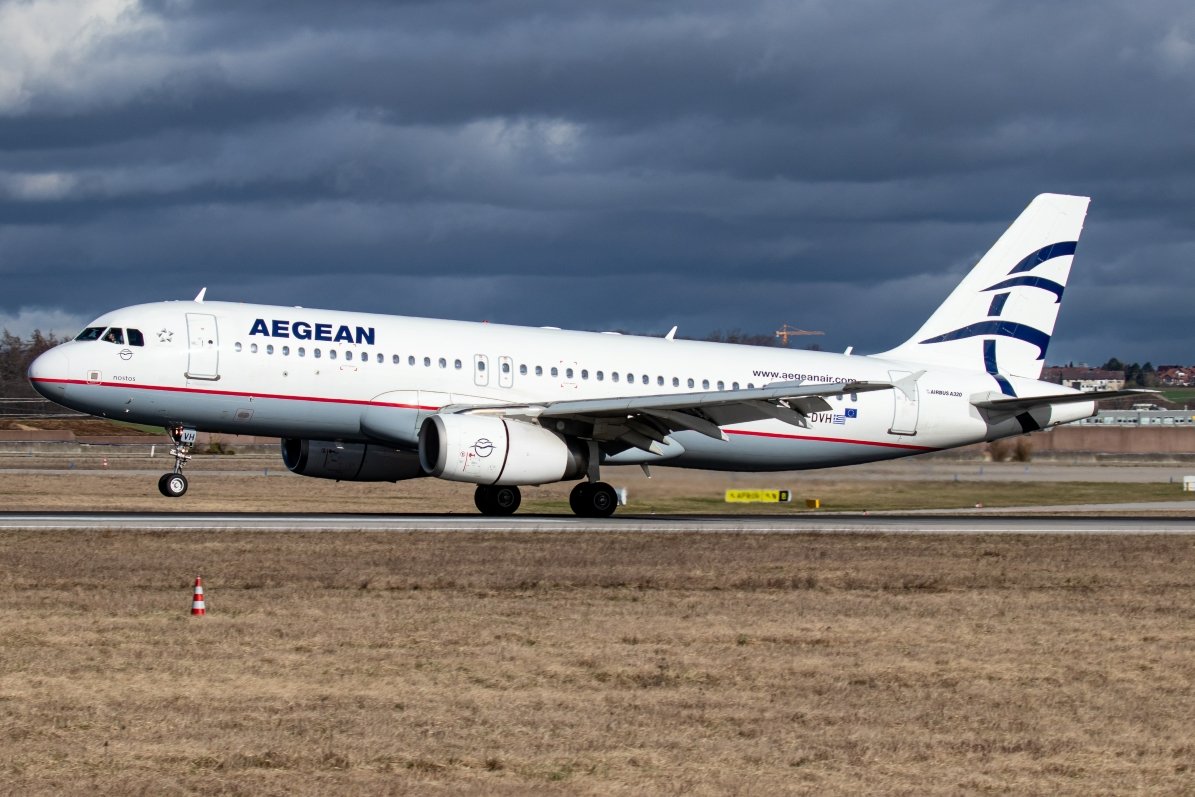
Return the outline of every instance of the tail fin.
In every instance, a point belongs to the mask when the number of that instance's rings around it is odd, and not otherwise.
[[[1087,197],[1052,194],[1043,194],[1036,197],[914,336],[894,349],[875,356],[989,372],[1004,386],[1001,374],[1039,379],[1089,202]]]

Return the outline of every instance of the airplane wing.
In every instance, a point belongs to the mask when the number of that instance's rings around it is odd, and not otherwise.
[[[1097,401],[1130,397],[1139,397],[1145,394],[1157,394],[1159,391],[1144,389],[1127,389],[1046,395],[1040,396],[1005,398],[984,398],[973,400],[972,405],[978,408],[1002,412],[1017,413],[1055,404]]]
[[[831,411],[827,397],[895,388],[893,382],[854,382],[807,384],[797,382],[775,383],[759,388],[674,394],[555,401],[538,404],[445,407],[442,411],[490,414],[533,420],[555,419],[580,430],[580,436],[604,442],[618,442],[653,453],[663,453],[668,434],[679,431],[694,431],[719,440],[727,440],[720,426],[774,418],[805,429],[809,427],[807,416],[813,412]]]

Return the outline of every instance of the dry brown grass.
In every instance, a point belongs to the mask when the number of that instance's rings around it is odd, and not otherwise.
[[[473,486],[424,478],[395,484],[338,482],[295,476],[272,464],[266,467],[225,472],[189,468],[190,492],[180,500],[162,498],[157,489],[158,471],[112,470],[108,472],[22,473],[0,470],[0,506],[13,511],[92,510],[175,512],[241,511],[245,512],[474,513]],[[805,513],[804,498],[818,497],[825,511],[899,510],[925,508],[966,508],[981,503],[986,507],[1151,501],[1195,500],[1195,493],[1183,493],[1179,484],[1153,483],[1149,484],[949,481],[933,482],[904,480],[858,481],[845,472],[840,480],[802,484],[800,474],[724,474],[677,471],[659,472],[648,481],[637,470],[607,468],[612,483],[628,486],[630,503],[619,512],[634,514],[677,513]],[[566,500],[572,483],[523,488],[523,513],[571,514]],[[789,504],[726,504],[723,499],[725,488],[754,487],[795,487],[796,502]]]
[[[583,793],[1182,794],[1195,788],[1193,660],[1195,541],[1187,537],[926,537],[777,535],[100,533],[82,532],[5,534],[0,579],[0,790],[9,793],[281,794],[368,793]],[[209,617],[189,618],[190,580],[201,571],[208,585]]]

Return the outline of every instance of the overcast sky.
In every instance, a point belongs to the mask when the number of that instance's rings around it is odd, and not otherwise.
[[[301,2],[0,0],[0,324],[21,335],[36,327],[70,333],[107,309],[145,301],[190,298],[206,285],[208,298],[593,329],[771,332],[785,322],[825,332],[824,347],[876,351],[905,340],[1036,193],[1085,193],[1094,198],[1047,360],[1193,362],[1191,309],[1195,286],[1195,5],[1178,0],[1123,2],[759,1]]]

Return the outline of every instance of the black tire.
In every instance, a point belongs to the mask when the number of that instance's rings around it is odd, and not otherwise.
[[[159,490],[163,496],[174,498],[182,497],[187,491],[188,487],[188,481],[184,475],[180,473],[166,473],[159,479],[158,486]]]
[[[616,492],[609,484],[602,482],[582,482],[574,487],[569,498],[570,506],[576,515],[583,517],[603,518],[612,516],[617,508],[618,504],[618,498]]]
[[[591,484],[588,499],[589,517],[604,518],[612,516],[618,507],[618,496],[613,487],[603,481]]]
[[[476,488],[474,498],[476,507],[483,515],[492,516],[501,516],[512,515],[519,507],[521,503],[521,492],[517,486],[500,486],[480,485]]]
[[[574,514],[584,517],[588,516],[588,494],[590,490],[590,483],[586,482],[581,482],[574,487],[569,496],[569,504]]]

